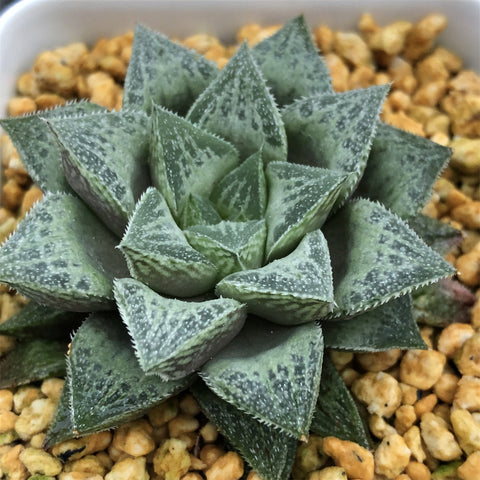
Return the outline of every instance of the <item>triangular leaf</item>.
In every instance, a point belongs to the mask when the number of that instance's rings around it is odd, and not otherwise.
[[[320,168],[283,162],[272,162],[265,168],[269,194],[266,215],[268,231],[266,251],[268,260],[285,256],[295,248],[304,235],[321,227],[326,219],[337,199],[343,190],[346,177],[336,172]]]
[[[237,221],[257,220],[263,218],[266,206],[267,196],[266,182],[263,167],[262,153],[261,150],[253,154],[235,169],[230,172],[221,180],[217,184],[214,188],[210,197],[221,216],[228,220]]]
[[[181,213],[180,220],[179,222],[182,228],[185,229],[195,225],[213,225],[222,221],[222,219],[211,202],[206,198],[195,195],[190,195],[187,200],[187,202]]]
[[[121,236],[125,229],[129,217],[133,211],[136,201],[149,183],[148,170],[146,164],[148,121],[144,114],[128,112],[112,112],[74,118],[48,121],[64,149],[62,158],[62,162],[66,178],[73,189],[97,214],[112,231]]]
[[[217,77],[198,98],[189,111],[187,119],[210,131],[219,135],[232,143],[238,150],[242,161],[263,147],[263,160],[267,163],[273,160],[286,160],[286,135],[281,116],[266,86],[265,81],[253,60],[245,43],[230,60]]]
[[[200,129],[184,119],[155,105],[152,112],[152,136],[150,162],[153,184],[160,190],[168,204],[173,215],[177,218],[187,202],[190,194],[208,198],[216,182],[239,164],[238,155],[234,147],[227,142],[205,131]]]
[[[254,269],[262,266],[267,232],[264,219],[259,221],[235,222],[223,221],[214,225],[197,225],[184,232],[189,243],[198,251],[204,255],[217,267],[219,280],[236,271]]]
[[[127,267],[120,254],[115,249],[118,240],[77,197],[59,193],[45,196],[43,200],[35,205],[13,234],[0,249],[0,275],[1,281],[8,284],[36,302],[62,310],[83,311],[101,310],[111,308],[113,299],[112,286],[114,277],[125,276]]]
[[[218,67],[203,56],[182,46],[159,34],[141,25],[136,26],[131,58],[127,72],[125,83],[123,101],[123,108],[133,107],[149,111],[153,102],[175,111],[182,113],[191,105],[194,100],[218,74]]]
[[[303,14],[287,22],[278,32],[259,43],[252,49],[252,54],[264,76],[276,99],[280,105],[286,105],[291,103],[296,99],[322,93],[333,93],[329,69],[323,60],[314,44]]]
[[[0,124],[10,137],[19,154],[19,155],[29,174],[42,191],[59,192],[71,192],[71,188],[66,179],[61,165],[62,159],[61,149],[54,135],[42,119],[67,118],[90,113],[106,111],[105,109],[95,104],[87,102],[78,102],[50,110],[39,112],[38,114],[0,120]]]
[[[162,195],[153,187],[148,189],[140,199],[119,247],[126,257],[130,272],[133,277],[161,293],[174,296],[193,296],[201,294],[212,288],[217,274],[215,266],[205,257],[190,246],[182,232],[175,222]]]
[[[70,403],[71,394],[69,388],[69,383],[65,380],[62,391],[53,420],[48,428],[44,442],[42,446],[44,448],[49,448],[56,444],[72,438],[75,436],[73,422],[71,414]]]
[[[424,349],[425,345],[413,315],[410,295],[406,295],[392,300],[372,310],[349,319],[329,321],[322,323],[326,347],[356,352],[376,352],[394,349]]]
[[[432,187],[451,155],[451,149],[424,138],[386,124],[380,123],[373,142],[366,169],[356,193],[360,196],[379,201],[401,217],[406,218],[417,215],[431,195]]]
[[[164,382],[157,376],[145,375],[138,364],[126,330],[119,316],[113,313],[97,313],[90,316],[80,327],[72,341],[71,352],[68,358],[68,377],[73,428],[77,435],[85,435],[111,428],[141,416],[149,409],[188,386],[191,379],[187,377],[177,381]]]
[[[353,315],[373,308],[392,299],[405,294],[421,286],[432,283],[455,273],[455,269],[439,255],[428,247],[401,219],[380,205],[366,200],[357,200],[348,204],[324,225],[323,231],[329,246],[332,260],[335,300],[338,306],[334,309],[333,316]]]
[[[217,396],[199,380],[192,385],[191,390],[204,412],[226,437],[233,446],[238,449],[242,456],[259,475],[265,480],[285,480],[289,478],[297,445],[296,439],[274,428],[268,426],[256,420]]]
[[[324,316],[331,311],[333,296],[332,276],[328,248],[324,237],[318,230],[305,236],[296,249],[288,256],[273,262],[259,269],[237,272],[226,277],[217,285],[216,290],[217,294],[236,299],[248,305],[248,311],[278,324],[293,325],[305,323]]]
[[[343,440],[352,441],[361,445],[366,448],[370,447],[366,430],[352,396],[339,375],[329,357],[325,354],[323,362],[319,396],[311,425],[311,431],[323,437],[329,436],[333,436]]]
[[[34,339],[17,342],[15,348],[4,357],[0,362],[0,388],[14,387],[26,384],[52,376],[64,376],[66,365],[65,366],[66,343],[57,341],[42,339]]]
[[[341,205],[352,192],[356,186],[365,168],[371,146],[379,119],[379,115],[388,90],[388,85],[384,85],[329,95],[318,95],[297,101],[283,110],[283,118],[288,138],[288,161],[334,170],[351,176],[344,185],[343,194],[338,198],[336,206]]]
[[[141,283],[131,279],[120,279],[115,282],[115,295],[121,316],[131,335],[139,362],[144,372],[157,374],[164,380],[180,379],[191,373],[202,365],[235,337],[242,327],[246,316],[246,308],[237,301],[229,299],[218,299],[201,302],[188,302],[162,297]]]
[[[272,324],[261,319],[249,317],[243,329],[231,343],[202,368],[200,374],[207,384],[215,393],[235,407],[270,425],[275,426],[297,438],[308,434],[310,424],[317,397],[323,353],[323,342],[321,329],[313,323],[292,327],[286,327]]]

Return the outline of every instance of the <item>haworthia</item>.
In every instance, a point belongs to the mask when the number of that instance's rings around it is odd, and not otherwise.
[[[131,275],[160,293],[176,296],[193,296],[201,294],[211,289],[217,274],[216,267],[204,256],[191,247],[180,229],[176,224],[163,197],[155,188],[151,187],[144,194],[139,201],[123,238],[119,246],[126,258]]]
[[[52,194],[44,197],[43,201],[35,205],[16,231],[0,249],[0,277],[3,282],[7,283],[36,302],[61,310],[84,311],[102,310],[112,308],[113,302],[112,286],[114,277],[125,276],[127,269],[121,255],[115,248],[118,240],[79,199],[66,194]]]
[[[321,329],[313,323],[292,327],[274,325],[256,317],[250,317],[241,331],[228,346],[202,367],[200,374],[207,384],[217,395],[237,408],[270,425],[275,426],[297,438],[308,434],[309,428],[317,398],[320,376],[323,351],[323,341]]]
[[[157,374],[165,380],[180,379],[193,372],[232,340],[242,327],[246,316],[246,307],[233,299],[218,299],[200,302],[189,302],[162,297],[141,283],[131,279],[118,279],[115,284],[115,295],[122,318],[132,338],[138,360],[144,372]]]
[[[219,135],[232,143],[239,150],[241,161],[245,159],[262,148],[264,162],[268,163],[273,160],[286,160],[286,137],[282,119],[273,99],[265,85],[265,81],[253,60],[247,46],[243,45],[231,59],[218,76],[205,90],[194,103],[188,113],[187,119],[205,129]]]

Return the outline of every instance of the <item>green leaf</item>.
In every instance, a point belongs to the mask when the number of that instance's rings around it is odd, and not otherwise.
[[[148,112],[153,102],[177,112],[184,113],[197,97],[218,74],[217,66],[200,55],[141,25],[136,26],[131,58],[126,75],[122,108],[139,108]]]
[[[104,112],[104,108],[90,102],[79,102],[70,104],[50,110],[39,112],[38,114],[0,120],[0,124],[10,137],[21,159],[29,174],[42,191],[59,192],[71,192],[71,188],[66,179],[62,167],[62,152],[54,135],[48,126],[42,119],[67,118],[97,112]]]
[[[379,119],[379,115],[388,90],[388,84],[342,93],[318,95],[297,101],[283,110],[283,118],[288,138],[288,161],[334,170],[350,176],[344,185],[343,193],[338,199],[335,207],[342,205],[355,188],[365,168],[371,146]]]
[[[72,416],[71,417],[70,401],[71,395],[68,381],[65,381],[53,420],[48,428],[44,442],[45,443],[41,446],[46,449],[56,444],[72,438],[75,436]]]
[[[372,309],[392,299],[410,292],[414,289],[437,281],[456,272],[442,257],[432,250],[398,217],[380,205],[366,200],[357,200],[348,204],[329,221],[325,225],[323,230],[329,246],[332,259],[333,277],[336,306],[332,316],[348,316]]]
[[[175,222],[162,195],[155,188],[151,187],[142,196],[138,203],[119,247],[126,257],[129,269],[132,276],[160,293],[175,296],[193,296],[201,294],[212,288],[217,274],[215,266],[209,262],[207,258],[192,248]]]
[[[26,384],[52,376],[63,376],[65,373],[65,361],[66,347],[65,343],[52,340],[42,339],[34,339],[17,342],[15,348],[0,360],[0,388],[14,387]]]
[[[165,380],[174,380],[183,378],[197,369],[224,347],[237,335],[244,323],[247,309],[237,301],[229,299],[218,299],[201,302],[189,302],[162,297],[141,283],[131,279],[120,279],[115,281],[115,295],[121,316],[129,331],[142,370],[147,373],[155,373]]]
[[[286,23],[279,31],[261,42],[253,48],[252,55],[263,74],[276,99],[280,105],[286,105],[291,103],[296,99],[322,93],[334,94],[331,82],[330,73],[312,40],[311,34],[303,16],[302,14]]]
[[[331,311],[333,296],[332,276],[328,249],[324,236],[318,230],[307,235],[293,252],[286,257],[276,260],[262,268],[234,273],[224,278],[216,287],[217,294],[232,298],[247,304],[249,312],[256,314],[275,323],[286,325],[295,325],[305,323],[324,316]]]
[[[58,193],[45,196],[43,200],[35,205],[13,234],[0,249],[0,279],[37,303],[48,305],[56,309],[78,311],[91,311],[111,308],[113,303],[113,278],[125,276],[127,270],[121,255],[115,248],[118,240],[77,197]]]
[[[227,142],[199,128],[182,118],[159,107],[154,105],[152,113],[152,141],[150,158],[149,162],[154,186],[158,188],[163,195],[173,215],[177,218],[187,202],[189,195],[196,195],[208,198],[216,182],[238,165],[239,161],[235,148]]]
[[[73,189],[97,214],[108,227],[119,236],[123,234],[129,217],[133,211],[136,202],[149,183],[148,170],[145,161],[148,149],[148,119],[143,113],[125,112],[115,112],[111,113],[100,113],[68,119],[55,119],[48,122],[63,148],[62,161],[66,178]]]
[[[211,390],[230,404],[265,423],[276,427],[297,438],[308,434],[310,424],[318,393],[323,352],[323,341],[321,329],[314,323],[293,327],[287,327],[273,324],[256,317],[249,317],[243,329],[232,342],[201,369],[200,374]]]
[[[194,103],[187,116],[188,120],[230,141],[238,150],[243,161],[263,147],[263,159],[265,163],[275,160],[286,160],[286,136],[281,116],[260,72],[254,61],[245,43],[230,60],[217,77],[205,90]]]
[[[336,172],[320,168],[281,162],[271,162],[266,169],[266,175],[269,193],[266,215],[268,231],[267,242],[267,259],[280,258],[291,252],[306,233],[312,232],[322,226],[334,204],[344,188],[344,184],[347,177]]]
[[[214,225],[196,225],[183,232],[192,246],[210,260],[217,267],[219,280],[236,271],[254,269],[262,266],[267,232],[264,219],[259,221],[235,222],[223,221]]]
[[[207,388],[203,382],[197,381],[192,385],[191,390],[203,410],[208,417],[219,429],[255,471],[265,480],[285,480],[289,478],[295,454],[297,443],[296,439],[276,429],[263,424],[220,398]]]
[[[406,295],[392,300],[372,310],[349,319],[341,319],[322,323],[326,347],[356,352],[378,352],[393,349],[424,349],[425,345],[413,315],[410,295]]]
[[[79,326],[85,315],[80,313],[59,310],[46,306],[40,305],[34,302],[30,302],[17,313],[0,325],[0,335],[9,335],[18,338],[41,338],[58,339],[67,338],[70,333]]]
[[[370,447],[366,430],[354,401],[349,391],[328,356],[325,354],[323,362],[319,396],[311,425],[311,431],[323,437],[330,436],[334,436],[342,440],[352,441],[361,445],[366,448]]]
[[[431,196],[432,186],[451,156],[452,150],[429,140],[385,124],[379,123],[378,130],[375,136],[365,172],[356,193],[360,196],[379,201],[401,217],[406,218],[417,215]]]
[[[229,173],[217,183],[212,192],[210,198],[220,215],[226,219],[234,221],[239,221],[258,220],[263,218],[265,212],[267,197],[267,193],[265,176],[263,168],[262,151],[260,150],[246,159],[243,163]]]
[[[185,229],[195,225],[213,225],[222,221],[221,217],[215,209],[212,203],[206,198],[195,195],[190,195],[187,200],[187,202],[181,213],[179,224]]]
[[[71,352],[68,358],[68,375],[67,380],[70,391],[70,403],[73,427],[76,434],[81,436],[108,429],[142,416],[149,409],[187,387],[191,379],[187,377],[180,380],[166,382],[154,375],[145,375],[138,364],[128,335],[118,314],[105,312],[93,314],[82,324],[72,341]]]

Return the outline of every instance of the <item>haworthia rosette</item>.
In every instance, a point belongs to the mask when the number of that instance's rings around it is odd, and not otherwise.
[[[78,198],[65,194],[50,194],[34,207],[11,237],[0,247],[0,279],[36,302],[61,310],[84,311],[102,310],[112,308],[113,302],[112,286],[114,277],[124,276],[127,270],[121,255],[114,247],[119,241]]]
[[[168,295],[184,297],[198,295],[206,292],[212,288],[217,274],[216,267],[204,256],[191,247],[180,229],[176,224],[163,197],[155,188],[151,187],[146,191],[137,204],[134,214],[131,218],[126,232],[120,243],[119,247],[126,258],[130,272],[133,277],[159,292]]]
[[[246,315],[246,307],[233,299],[218,299],[200,302],[189,302],[163,297],[136,280],[130,279],[118,279],[115,283],[115,296],[120,313],[132,338],[138,360],[144,372],[157,374],[164,380],[180,379],[193,372],[231,341],[243,326]]]
[[[292,253],[261,268],[234,273],[226,277],[217,284],[216,290],[217,294],[236,299],[248,305],[248,311],[278,324],[291,325],[306,323],[326,315],[331,311],[333,299],[333,288],[329,254],[326,242],[321,232],[318,230],[307,235]]]
[[[193,104],[187,115],[187,119],[205,129],[212,132],[229,141],[238,149],[242,161],[262,148],[264,163],[274,160],[286,160],[287,149],[285,131],[282,119],[273,99],[266,86],[265,82],[246,45],[242,45],[216,78],[211,83]]]
[[[292,327],[288,327],[272,324],[257,317],[249,317],[243,329],[230,344],[202,367],[200,374],[212,391],[235,407],[270,425],[274,426],[297,438],[308,434],[309,428],[317,398],[323,353],[323,340],[321,329],[313,323]]]

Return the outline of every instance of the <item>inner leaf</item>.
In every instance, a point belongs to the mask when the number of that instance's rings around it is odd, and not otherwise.
[[[189,195],[186,203],[180,215],[179,224],[183,230],[184,229],[197,225],[213,225],[222,221],[221,215],[219,215],[211,201],[207,198],[196,195]]]

